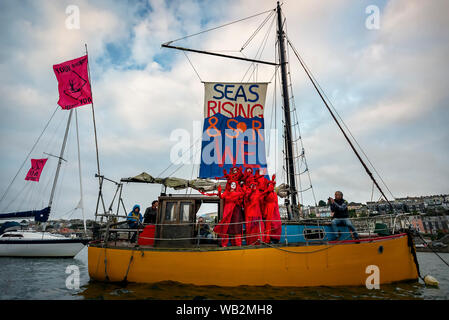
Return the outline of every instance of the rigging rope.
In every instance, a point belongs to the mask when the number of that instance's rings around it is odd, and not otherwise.
[[[256,30],[244,44],[241,48],[240,51],[243,51],[249,44],[254,38],[257,34],[263,27],[269,19],[275,12],[276,11],[271,11],[271,12],[259,26]]]
[[[266,33],[264,36],[262,41],[255,55],[254,59],[260,59],[266,46],[273,24],[275,20],[275,16],[274,16]],[[252,62],[249,66],[244,75],[241,81],[242,82],[244,82],[244,80],[250,69],[253,68],[253,72],[249,75],[248,80],[248,82],[253,74],[254,74],[255,70],[256,63]],[[278,67],[277,65],[276,68]]]
[[[376,185],[382,195],[388,203],[392,211],[393,209],[392,204],[385,195],[383,191],[378,184],[372,173],[367,166],[357,151],[352,142],[347,135],[340,123],[335,116],[323,94],[322,89],[318,85],[315,78],[311,75],[310,70],[306,67],[304,62],[297,51],[292,44],[288,38],[287,40],[288,43],[293,50],[298,60],[309,78],[318,94],[328,110],[342,133],[365,170],[368,175],[371,179]]]
[[[428,246],[432,251],[432,252],[440,258],[443,262],[445,264],[449,267],[449,263],[444,260],[432,247],[433,246]],[[418,231],[416,233],[424,243],[427,243]]]
[[[290,98],[292,102],[293,110],[292,109],[293,116],[296,121],[294,125],[294,131],[297,135],[298,139],[294,139],[295,137],[291,138],[294,140],[296,150],[299,150],[298,145],[299,140],[302,152],[301,154],[302,156],[301,161],[296,161],[299,173],[301,171],[302,166],[304,163],[305,168],[304,172],[307,172],[308,181],[309,181],[310,188],[306,189],[307,190],[311,189],[312,194],[315,206],[317,206],[317,202],[314,188],[313,187],[311,176],[306,157],[304,151],[305,150],[304,145],[302,138],[301,129],[299,125],[299,116],[297,111],[296,102],[293,92],[293,86],[291,76],[291,72],[290,63],[287,64],[288,72],[288,79],[290,83],[288,84],[290,88],[291,92],[291,96]],[[287,21],[285,18],[284,22],[286,31],[285,34],[288,34],[288,28]],[[288,61],[290,61],[290,51],[287,46],[287,53]],[[302,184],[301,180],[301,176],[298,176],[298,181],[300,185],[300,189],[302,189],[301,184]],[[302,201],[301,203],[304,204],[303,195],[300,191],[300,194]]]
[[[169,44],[182,40],[195,36],[208,32],[227,26],[246,20],[253,18],[266,13],[269,12],[277,10],[275,9],[271,9],[248,17],[244,18],[231,22],[216,27],[201,31],[197,33],[185,36],[168,42],[165,44]]]
[[[259,14],[230,23],[195,34],[188,36],[175,40],[168,42],[170,43],[187,38],[193,36],[206,32],[214,30],[228,25],[234,23],[238,22],[260,15],[264,13],[271,12],[271,14],[267,16],[261,26],[263,27],[272,15],[275,10],[268,10]],[[256,53],[255,58],[260,57],[262,54],[265,48],[275,19],[273,18],[269,28],[267,32],[264,36],[263,40]],[[186,57],[197,76],[202,83],[203,81],[187,54],[183,51]],[[187,152],[191,150],[203,137],[198,138],[186,151],[181,153],[181,157]],[[165,172],[171,168],[175,163],[172,163],[167,167],[157,176],[158,178]],[[253,61],[245,73],[241,82],[242,82],[251,68],[255,64]],[[171,176],[184,166],[184,164],[180,164],[182,165],[176,169],[171,173],[167,176]],[[275,72],[272,77],[270,81],[271,82],[276,73],[278,66],[275,67]],[[251,74],[250,74],[249,78],[254,74],[255,68]],[[257,31],[261,31],[259,27]],[[194,154],[190,156],[191,158]]]
[[[392,197],[395,198],[388,186],[383,179],[374,166],[362,147],[360,145],[357,140],[353,135],[351,131],[333,105],[331,101],[324,91],[307,65],[291,42],[287,36],[287,41],[290,46],[294,52],[301,64],[303,65],[307,72],[313,80],[313,81],[317,86],[322,95],[326,98],[326,100],[345,128],[348,132],[351,137],[367,160],[371,167],[377,175]]]
[[[189,62],[189,63],[193,69],[200,81],[200,82],[204,82],[203,81],[200,76],[198,72],[194,66],[192,62],[185,51],[182,51]]]
[[[59,106],[57,106],[51,117],[45,126],[43,130],[34,144],[32,148],[28,154],[27,155],[21,166],[14,177],[9,185],[6,190],[2,197],[1,196],[0,202],[3,200],[10,189],[15,180],[30,156],[37,144],[40,140],[43,134],[47,128],[59,108]]]
[[[195,145],[202,139],[202,134],[195,142],[191,144],[190,148],[181,153],[181,158],[185,153],[186,152],[190,151],[193,147]],[[160,176],[174,165],[173,161],[169,166],[162,171],[157,177],[158,178],[160,178]]]

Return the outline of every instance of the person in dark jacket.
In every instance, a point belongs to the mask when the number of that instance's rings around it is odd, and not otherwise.
[[[347,209],[348,204],[346,200],[343,199],[343,193],[340,191],[335,191],[335,199],[329,197],[328,201],[330,205],[331,212],[333,213],[331,226],[333,231],[336,235],[336,240],[338,240],[340,236],[337,226],[347,226],[352,233],[355,239],[359,239],[359,237],[354,226],[349,218],[348,207]]]
[[[148,223],[155,224],[156,222],[157,213],[158,209],[158,201],[156,200],[155,199],[152,203],[151,207],[149,207],[145,210],[144,217],[144,223]]]
[[[197,237],[199,241],[199,243],[211,243],[213,238],[210,229],[209,225],[205,222],[203,217],[199,217],[197,223],[195,232]]]
[[[130,229],[137,229],[140,225],[142,221],[142,216],[140,212],[140,205],[136,204],[128,215],[127,218],[127,222]],[[135,242],[136,240],[137,232],[133,232],[132,235],[130,242]]]

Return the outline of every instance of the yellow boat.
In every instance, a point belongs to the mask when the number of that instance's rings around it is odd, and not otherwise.
[[[117,210],[115,214],[104,208],[104,213],[98,214],[98,204],[103,202],[101,191],[103,180],[113,181],[100,176],[100,189],[96,217],[107,222],[95,232],[96,241],[89,244],[88,252],[89,276],[98,281],[152,283],[163,281],[174,281],[194,285],[239,286],[243,285],[252,286],[368,286],[408,280],[418,280],[419,272],[412,236],[394,225],[387,235],[370,230],[368,235],[356,240],[351,240],[349,229],[339,227],[345,238],[337,240],[328,220],[305,221],[301,215],[298,200],[303,191],[296,188],[298,176],[308,173],[307,163],[304,171],[299,170],[298,159],[305,159],[304,152],[296,156],[302,149],[295,143],[302,137],[291,135],[294,127],[291,122],[290,99],[286,46],[290,46],[335,121],[375,185],[388,203],[387,198],[330,108],[314,78],[285,34],[280,4],[276,8],[268,11],[269,15],[262,24],[273,18],[277,23],[278,62],[270,62],[172,46],[173,42],[184,38],[165,43],[162,47],[236,59],[280,67],[283,104],[285,172],[286,183],[277,187],[276,194],[284,198],[288,219],[283,220],[281,240],[273,243],[260,242],[256,245],[236,247],[220,247],[216,244],[198,242],[195,237],[196,214],[203,203],[217,203],[218,222],[223,216],[223,201],[216,197],[189,195],[175,197],[161,193],[154,234],[146,237],[151,243],[144,244],[141,240],[146,238],[143,234],[138,235],[140,246],[120,237],[120,233],[141,232],[120,227],[116,220],[124,217],[119,215],[120,206],[124,206],[121,196],[124,182],[158,183],[175,189],[192,188],[202,192],[216,190],[219,183],[208,179],[222,174],[222,169],[230,169],[235,163],[214,163],[215,167],[201,164],[199,177],[207,179],[186,180],[175,178],[155,178],[145,173],[133,178],[122,179],[120,183],[115,182],[119,193]],[[217,139],[217,147],[227,137],[234,140],[241,132],[252,130],[252,135],[247,135],[247,139],[253,139],[252,145],[262,144],[263,136],[259,131],[262,127],[267,83],[205,83],[205,116],[203,142],[206,133]],[[234,157],[232,153],[216,150],[213,156],[220,160]],[[224,133],[215,126],[218,122],[236,127],[231,127],[233,134]],[[243,139],[240,153],[244,157],[252,154],[245,147]],[[249,165],[263,169],[258,161]],[[246,101],[256,101],[257,105],[251,105]],[[202,148],[202,155],[210,156]],[[232,92],[236,92],[234,97],[228,97]],[[231,113],[225,106],[236,111]]]
[[[408,244],[408,234],[399,234],[388,238],[361,240],[361,243],[348,243],[321,245],[283,246],[276,245],[271,247],[264,246],[219,248],[164,249],[139,247],[135,248],[112,246],[102,247],[103,244],[91,244],[88,249],[89,261],[89,274],[92,279],[102,281],[120,282],[125,280],[140,283],[152,283],[169,280],[188,284],[201,285],[234,286],[246,285],[251,286],[260,286],[264,285],[301,287],[310,286],[365,286],[370,273],[367,268],[373,265],[379,268],[379,284],[418,279],[418,273],[413,254],[414,248]]]

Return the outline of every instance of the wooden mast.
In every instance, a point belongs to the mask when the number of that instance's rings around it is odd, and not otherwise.
[[[283,28],[281,8],[279,2],[277,2],[277,32],[279,48],[279,54],[281,73],[281,78],[285,127],[284,131],[285,151],[285,155],[287,178],[287,182],[290,188],[289,196],[290,200],[290,204],[286,198],[286,204],[289,220],[299,217],[299,211],[297,197],[297,193],[295,177],[294,157],[291,128],[291,115],[289,97],[287,77],[287,70],[286,66],[287,64],[285,44],[285,35]]]

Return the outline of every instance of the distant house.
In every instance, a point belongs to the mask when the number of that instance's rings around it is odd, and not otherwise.
[[[412,227],[418,231],[421,232],[425,233],[425,228],[421,216],[413,216],[412,218],[411,216],[409,221]]]
[[[321,218],[330,217],[332,213],[331,212],[330,207],[326,206],[324,207],[315,207],[316,211],[316,216]]]
[[[397,198],[393,200],[390,200],[394,211],[394,213],[415,213],[433,211],[431,212],[436,212],[449,209],[449,195],[433,195],[431,196],[409,197]],[[384,214],[391,212],[390,206],[388,204],[385,200],[381,200],[376,202],[367,202],[367,206],[369,213]]]
[[[209,223],[214,222],[215,222],[215,220],[218,215],[218,213],[216,212],[212,212],[208,213],[202,214],[200,216],[204,218],[205,222]]]
[[[354,210],[354,211],[362,208],[363,206],[363,204],[361,203],[350,202],[348,205],[348,210]]]

